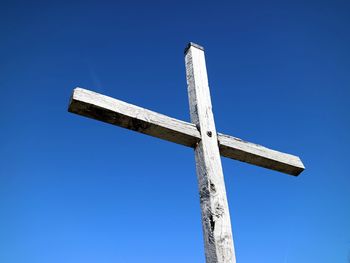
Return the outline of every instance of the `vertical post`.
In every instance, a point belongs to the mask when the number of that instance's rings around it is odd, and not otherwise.
[[[236,263],[233,241],[229,211],[218,144],[216,129],[213,115],[205,61],[204,51],[203,47],[190,42],[188,46],[185,50],[186,73],[190,108],[191,121],[197,126],[201,134],[201,140],[198,144],[195,149],[196,168],[199,187],[203,231],[205,247],[206,263]]]

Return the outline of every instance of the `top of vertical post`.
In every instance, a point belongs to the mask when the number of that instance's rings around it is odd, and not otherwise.
[[[185,56],[187,52],[190,48],[190,47],[194,47],[199,49],[203,51],[204,51],[204,47],[192,42],[189,42],[186,47],[184,51]]]

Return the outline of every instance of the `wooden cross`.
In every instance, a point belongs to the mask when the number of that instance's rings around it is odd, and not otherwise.
[[[296,176],[304,170],[304,166],[299,157],[269,149],[262,146],[244,141],[238,138],[216,132],[213,115],[203,47],[193,43],[189,43],[185,50],[186,71],[190,109],[191,123],[186,122],[163,115],[122,101],[81,88],[74,89],[68,109],[71,112],[159,138],[194,148],[195,152],[196,167],[199,190],[206,259],[206,263],[236,263],[229,211],[227,200],[220,155],[237,160]]]

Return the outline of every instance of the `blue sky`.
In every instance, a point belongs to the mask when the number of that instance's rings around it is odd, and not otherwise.
[[[348,164],[350,141],[349,99],[350,95],[350,5],[348,1],[118,1],[22,1],[0,1],[0,89],[1,93],[0,180],[0,262],[8,263],[179,262],[204,262],[204,256],[198,194],[193,150],[164,141],[68,113],[67,106],[73,88],[80,86],[183,120],[189,120],[183,49],[190,40],[205,47],[214,114],[218,131],[278,150],[299,155],[307,168],[298,178],[227,159],[222,158],[238,263],[309,263],[350,262],[350,178]]]

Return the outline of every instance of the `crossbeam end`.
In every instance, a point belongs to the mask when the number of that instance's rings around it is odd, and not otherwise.
[[[241,139],[223,134],[218,133],[218,137],[220,153],[222,156],[251,164],[273,170],[288,174],[290,175],[297,176],[306,168],[298,156],[295,156],[290,154],[284,153],[267,148],[263,146],[248,142]]]
[[[162,139],[186,146],[194,148],[197,142],[200,141],[200,134],[194,124],[189,123],[172,118],[122,101],[85,89],[79,88],[75,88],[71,97],[68,109],[69,112],[84,116],[90,118],[108,123],[145,134]]]

